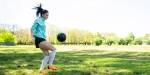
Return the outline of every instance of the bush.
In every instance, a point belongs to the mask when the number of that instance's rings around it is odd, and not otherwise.
[[[96,46],[98,46],[102,44],[102,40],[96,40],[95,42]]]
[[[5,45],[10,46],[15,45],[15,39],[16,39],[15,35],[8,31],[3,29],[0,29],[0,45]]]
[[[10,32],[6,31],[4,32],[0,32],[0,42],[15,42],[15,36]]]
[[[133,44],[134,38],[135,40],[135,37],[133,33],[129,33],[127,37],[125,38],[126,44],[126,45],[131,44]]]
[[[4,33],[3,36],[4,42],[15,42],[15,37],[12,33],[8,32]]]
[[[146,43],[148,45],[150,45],[150,40],[147,40]]]
[[[134,45],[142,45],[143,41],[140,39],[135,39],[133,42]]]
[[[128,45],[128,41],[125,39],[120,39],[118,42],[119,45]]]
[[[106,40],[106,42],[105,43],[110,46],[113,44],[115,44],[115,41],[113,40]]]

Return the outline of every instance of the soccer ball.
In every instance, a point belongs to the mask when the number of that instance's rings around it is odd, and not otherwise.
[[[66,39],[66,34],[64,33],[58,33],[57,38],[58,41],[60,42],[64,42]]]

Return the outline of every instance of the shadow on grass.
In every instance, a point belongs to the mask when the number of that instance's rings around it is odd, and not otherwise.
[[[50,72],[49,75],[100,75],[98,74],[105,75],[142,75],[148,75],[150,74],[149,70],[150,66],[150,53],[142,52],[143,53],[133,52],[116,52],[91,50],[92,51],[83,50],[85,51],[62,52],[57,52],[55,63],[55,64],[64,69],[60,70],[59,70],[55,72]],[[43,58],[43,54],[41,53],[0,53],[0,75],[4,75],[10,70],[28,69],[29,70],[38,70],[41,63],[41,59]],[[123,71],[120,69],[128,70],[130,72]],[[90,63],[85,63],[87,61]]]

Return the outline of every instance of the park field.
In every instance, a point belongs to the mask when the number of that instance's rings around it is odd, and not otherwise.
[[[56,58],[54,64],[58,66],[60,68],[56,71],[51,71],[47,70],[47,73],[44,75],[150,75],[150,46],[143,45],[139,46],[134,46],[136,45],[130,46],[107,46],[103,45],[101,46],[75,45],[54,45],[57,49],[57,53]],[[36,49],[33,45],[29,46],[30,45],[19,45],[15,46],[0,46],[0,75],[39,75],[39,66],[40,66],[43,55],[40,49]]]

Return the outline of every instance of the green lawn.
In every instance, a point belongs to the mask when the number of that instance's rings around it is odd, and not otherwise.
[[[77,47],[72,50],[64,51],[63,50],[65,46],[58,46],[58,51],[56,57],[55,63],[60,69],[56,71],[48,71],[47,75],[150,75],[150,52],[141,52],[127,51],[109,50],[111,51],[105,50],[101,50],[95,49],[88,47],[88,50],[85,50],[87,49],[85,45],[85,49],[82,50],[77,50],[81,48],[79,47],[78,49]],[[42,60],[43,56],[40,50],[35,48],[33,47],[35,46],[8,46],[10,47],[4,46],[0,46],[0,75],[39,75],[39,74],[38,70],[41,63],[41,58]]]

